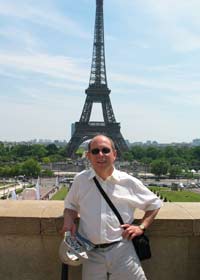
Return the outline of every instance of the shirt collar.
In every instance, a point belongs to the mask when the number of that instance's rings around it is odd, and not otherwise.
[[[93,179],[94,176],[96,176],[96,174],[93,168],[90,168],[89,171],[88,179],[90,180]]]
[[[120,175],[118,170],[114,168],[113,173],[105,180],[111,180],[111,181],[113,180],[119,182],[120,180]],[[89,173],[89,177],[88,175],[89,180],[93,179],[94,175],[95,176],[101,179],[96,173],[94,169],[92,168],[90,168]]]

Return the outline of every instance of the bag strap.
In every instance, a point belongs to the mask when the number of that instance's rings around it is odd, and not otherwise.
[[[93,179],[98,189],[106,201],[117,217],[121,225],[125,224],[124,223],[122,218],[120,214],[112,202],[103,189],[96,177],[94,175]]]

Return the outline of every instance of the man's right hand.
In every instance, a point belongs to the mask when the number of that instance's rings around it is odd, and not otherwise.
[[[76,211],[69,209],[65,209],[64,212],[64,221],[63,226],[60,232],[63,236],[66,231],[70,231],[72,236],[74,236],[77,229],[77,225],[76,220],[78,216],[78,213]]]
[[[63,237],[66,231],[70,231],[72,236],[74,236],[76,231],[77,231],[77,226],[74,222],[70,227],[64,224],[63,225],[62,230],[61,228],[60,233]]]

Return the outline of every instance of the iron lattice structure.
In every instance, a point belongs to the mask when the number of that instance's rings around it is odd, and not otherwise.
[[[107,82],[106,71],[105,58],[104,35],[103,5],[103,0],[96,0],[96,13],[95,24],[94,37],[93,50],[91,70],[89,83],[89,87],[85,91],[87,96],[85,102],[79,122],[74,122],[74,131],[72,136],[68,144],[67,149],[67,157],[73,157],[80,144],[98,134],[102,134],[106,135],[111,138],[114,142],[116,146],[119,157],[123,152],[128,151],[128,147],[120,131],[120,123],[116,122],[109,95],[111,91],[108,87]],[[90,119],[93,103],[101,103],[102,107],[103,118],[104,122],[91,122]]]

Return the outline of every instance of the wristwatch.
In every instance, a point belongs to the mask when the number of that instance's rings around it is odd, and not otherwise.
[[[140,224],[139,227],[141,230],[145,231],[145,227],[144,224]]]

